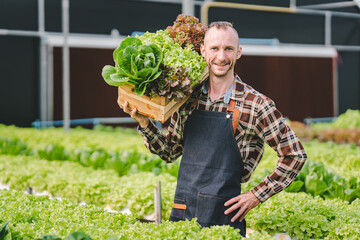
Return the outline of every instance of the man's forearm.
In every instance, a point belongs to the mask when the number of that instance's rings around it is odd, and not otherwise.
[[[183,150],[183,146],[177,141],[170,131],[166,136],[161,130],[156,127],[152,121],[149,121],[147,127],[144,128],[140,125],[141,128],[138,129],[144,140],[144,145],[148,148],[150,152],[157,155],[162,159],[167,162],[173,162],[181,155]]]
[[[304,153],[297,155],[294,157],[286,156],[288,157],[281,157],[273,173],[268,176],[257,186],[253,189],[251,191],[262,203],[272,196],[278,193],[284,189],[289,186],[296,177],[300,171],[305,162],[307,157],[305,151],[301,151]]]

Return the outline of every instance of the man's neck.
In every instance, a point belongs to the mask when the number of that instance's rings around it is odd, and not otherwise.
[[[231,75],[219,78],[219,77],[214,76],[210,76],[209,78],[209,82],[208,91],[211,101],[213,102],[218,99],[226,93],[231,87],[235,79],[234,74],[231,74]]]

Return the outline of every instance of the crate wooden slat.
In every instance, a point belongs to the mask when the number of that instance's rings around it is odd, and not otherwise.
[[[147,116],[155,120],[159,121],[163,123],[170,118],[173,113],[182,105],[187,101],[190,96],[187,96],[180,101],[179,102],[174,100],[170,101],[165,97],[158,96],[151,98],[145,95],[139,96],[133,91],[133,86],[129,84],[125,84],[122,86],[118,87],[118,103],[122,106],[125,101],[128,101],[130,109],[137,108],[138,112],[145,116]],[[203,81],[207,78],[208,74],[207,68],[204,72],[202,79],[199,83]]]

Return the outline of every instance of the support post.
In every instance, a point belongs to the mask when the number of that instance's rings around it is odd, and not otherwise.
[[[46,77],[47,61],[45,39],[44,41],[45,35],[45,4],[44,0],[38,0],[38,32],[40,39],[40,120],[43,121],[49,120],[47,118],[47,105],[48,101],[47,94],[47,81]]]
[[[194,16],[195,13],[194,12],[195,3],[194,0],[182,0],[182,13],[186,15],[189,15]]]
[[[48,112],[47,121],[53,121],[54,111],[54,90],[53,67],[54,63],[53,48],[52,46],[47,46],[47,84],[48,88],[47,92],[48,100]]]
[[[69,0],[62,0],[62,26],[64,42],[63,47],[63,102],[63,118],[64,124],[63,126],[65,131],[68,132],[70,127],[70,76],[69,72],[70,66],[69,47],[68,43],[69,27]]]
[[[330,11],[326,11],[325,14],[325,45],[327,46],[331,46],[331,33],[332,35],[331,29],[332,31],[331,26],[332,15]]]
[[[290,0],[289,8],[296,9],[296,0]]]
[[[161,224],[162,220],[161,213],[161,183],[159,180],[158,185],[158,187],[154,189],[155,205],[155,224],[157,225]]]

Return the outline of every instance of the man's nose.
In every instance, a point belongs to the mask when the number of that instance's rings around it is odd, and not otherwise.
[[[219,61],[223,61],[226,59],[225,55],[225,51],[224,50],[220,50],[219,52],[218,50],[218,56],[217,56]]]

